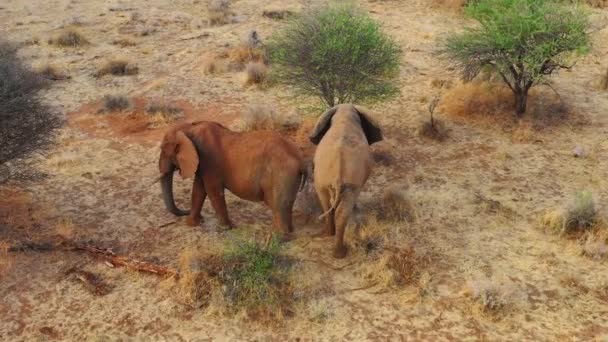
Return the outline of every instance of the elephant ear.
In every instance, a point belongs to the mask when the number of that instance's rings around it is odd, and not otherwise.
[[[176,149],[176,156],[177,162],[179,166],[180,174],[182,178],[188,178],[193,177],[198,167],[199,161],[198,153],[193,143],[182,131],[178,131],[176,135],[177,146]]]
[[[313,144],[318,145],[321,140],[331,126],[331,120],[333,116],[337,110],[337,106],[335,106],[330,109],[320,116],[314,128],[312,134],[308,137]]]
[[[360,117],[361,125],[369,145],[383,140],[382,130],[378,124],[369,114],[364,111],[360,109],[355,107]]]

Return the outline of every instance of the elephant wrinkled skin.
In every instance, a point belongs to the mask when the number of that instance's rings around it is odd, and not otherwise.
[[[298,148],[277,133],[272,131],[234,132],[215,122],[202,121],[178,125],[172,128],[166,133],[162,142],[159,164],[163,197],[167,209],[174,214],[180,216],[189,215],[187,223],[192,226],[200,225],[201,211],[205,198],[208,196],[221,224],[231,227],[235,226],[229,218],[224,197],[224,188],[241,198],[252,201],[263,201],[272,210],[274,229],[286,235],[293,231],[292,218],[292,208],[296,196],[306,179],[305,167]],[[192,207],[189,212],[178,209],[175,204],[172,190],[173,172],[178,169],[183,178],[194,177],[191,202]]]
[[[336,235],[335,247],[333,255],[337,258],[342,258],[346,256],[346,247],[344,243],[344,231],[361,189],[370,175],[373,163],[370,149],[370,145],[383,139],[381,129],[368,115],[351,104],[343,104],[331,108],[319,118],[310,137],[311,142],[318,145],[314,157],[314,185],[320,201],[323,208],[326,226],[323,235],[329,236]]]

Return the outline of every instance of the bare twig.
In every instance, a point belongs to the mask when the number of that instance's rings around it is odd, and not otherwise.
[[[66,273],[66,275],[74,275],[75,279],[83,283],[86,289],[93,294],[102,296],[108,294],[110,291],[110,287],[98,276],[90,272],[73,268],[70,268]]]
[[[350,291],[348,292],[363,290],[371,288],[379,284],[377,283],[379,282],[374,282],[372,283],[362,287],[350,289],[345,290],[348,291]]]

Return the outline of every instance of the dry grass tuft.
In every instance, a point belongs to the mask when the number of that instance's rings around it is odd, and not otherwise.
[[[179,264],[179,273],[174,280],[175,282],[172,291],[180,302],[192,308],[197,309],[209,305],[215,289],[219,287],[217,276],[221,269],[222,265],[221,257],[206,255],[195,249],[189,248],[183,251],[180,255]]]
[[[144,109],[145,113],[149,118],[150,126],[155,127],[166,125],[172,123],[176,121],[183,116],[183,110],[180,108],[169,103],[165,101],[152,101],[147,104]]]
[[[250,62],[245,66],[244,81],[244,85],[249,86],[255,84],[259,84],[265,81],[267,77],[268,72],[268,68],[263,63],[257,62]]]
[[[66,218],[61,220],[56,224],[55,229],[55,233],[59,236],[65,240],[72,240],[74,235],[74,225],[70,218]]]
[[[137,45],[137,44],[133,39],[127,38],[119,38],[121,39],[114,40],[112,43],[112,44],[123,48],[128,47],[132,47]]]
[[[102,100],[101,107],[98,111],[98,113],[106,113],[123,112],[131,110],[133,108],[133,104],[131,100],[127,97],[122,95],[105,95]]]
[[[418,134],[422,137],[438,141],[442,141],[446,139],[448,135],[448,131],[443,122],[439,120],[434,118],[434,112],[438,103],[439,103],[439,98],[435,98],[429,105],[428,110],[430,114],[430,120],[423,122],[418,130]]]
[[[608,8],[608,0],[586,0],[586,1],[590,6],[598,8]]]
[[[275,9],[271,9],[269,10],[264,10],[262,14],[264,17],[275,20],[281,20],[292,17],[294,14],[294,12],[287,10]]]
[[[266,61],[265,51],[261,49],[253,49],[244,45],[240,45],[232,49],[229,54],[230,59],[234,62],[239,64],[244,65],[249,62],[258,62],[262,63]]]
[[[230,8],[231,4],[230,0],[210,0],[207,5],[208,15],[208,21],[210,25],[222,25],[230,23],[233,19],[234,14]]]
[[[242,131],[269,130],[280,130],[285,128],[288,124],[286,118],[278,113],[274,107],[265,104],[253,103],[248,106],[242,114],[239,130]]]
[[[223,71],[223,67],[219,60],[217,55],[213,53],[205,53],[201,58],[201,65],[203,73],[208,74],[215,74],[220,72]]]
[[[587,191],[581,191],[575,195],[573,199],[562,209],[547,211],[540,219],[540,226],[547,229],[558,233],[561,235],[569,235],[578,233],[591,231],[593,228],[597,228],[601,222],[593,195]]]
[[[90,44],[89,42],[84,36],[74,29],[66,29],[61,32],[55,37],[49,39],[48,42],[51,45],[55,45],[65,47],[78,47]]]
[[[394,222],[399,221],[412,221],[414,218],[414,209],[407,195],[406,189],[396,186],[391,186],[383,190],[382,194],[365,205],[370,207],[372,216],[383,221],[390,221]]]
[[[471,299],[473,307],[472,308],[475,313],[494,318],[499,318],[499,313],[503,312],[516,302],[518,296],[518,292],[514,284],[507,280],[500,281],[495,279],[489,279],[477,279],[469,281],[463,290],[463,294]]]
[[[38,74],[47,79],[55,81],[58,80],[64,80],[72,78],[62,69],[53,64],[48,63],[39,66],[34,69]]]
[[[393,152],[394,148],[387,143],[380,142],[371,146],[371,152],[375,163],[381,165],[385,166],[389,166],[395,163],[396,158],[394,157]]]
[[[96,77],[101,77],[109,74],[117,76],[135,75],[139,73],[139,68],[128,61],[123,59],[111,59],[104,64],[99,68],[95,74]]]

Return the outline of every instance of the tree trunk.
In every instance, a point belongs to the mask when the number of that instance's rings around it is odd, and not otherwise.
[[[528,89],[522,89],[516,92],[515,93],[515,107],[516,113],[519,118],[521,118],[526,111],[526,108],[528,96]]]

